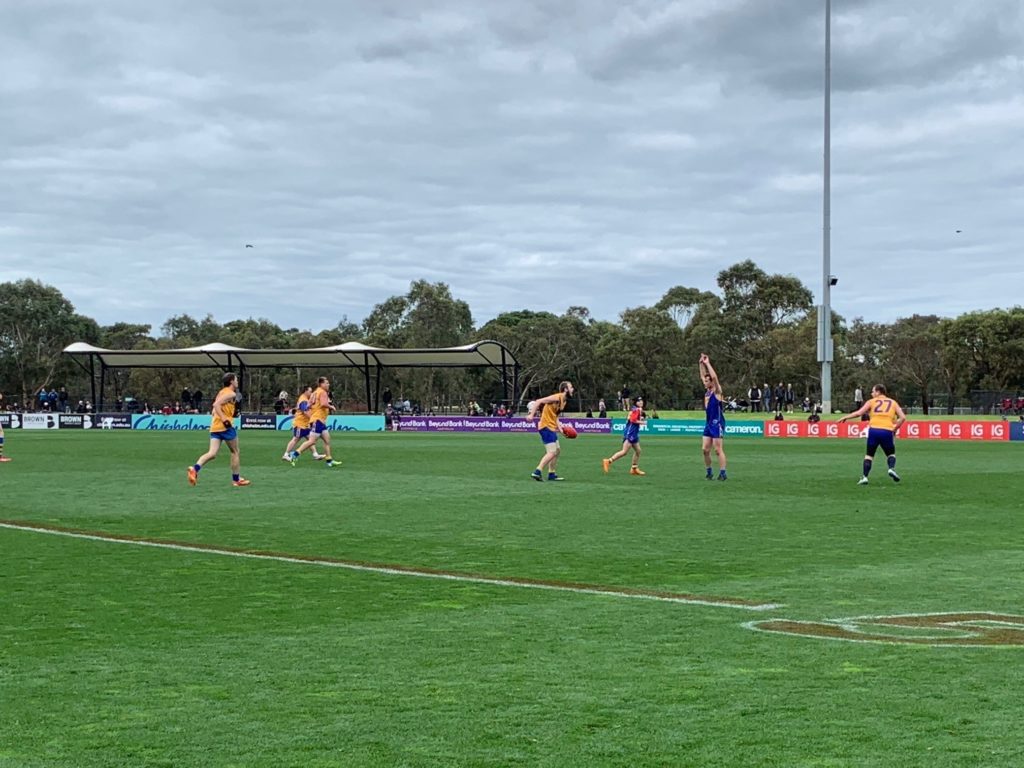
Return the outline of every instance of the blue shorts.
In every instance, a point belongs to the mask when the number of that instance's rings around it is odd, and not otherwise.
[[[717,424],[706,424],[702,436],[714,439],[722,439],[724,430],[723,425]]]
[[[237,438],[237,432],[236,428],[232,427],[227,430],[216,432],[211,432],[210,435],[211,439],[218,439],[224,441],[230,441]]]
[[[292,433],[294,438],[307,438],[310,433],[310,428],[305,428],[293,427]]]
[[[872,457],[875,455],[877,448],[881,447],[885,455],[888,456],[895,454],[894,433],[890,430],[875,428],[869,428],[867,439],[867,455]]]
[[[548,428],[541,428],[539,431],[540,438],[545,445],[555,443],[558,441],[558,433],[555,431]]]
[[[633,445],[638,444],[640,437],[639,429],[631,430],[627,428],[623,434],[623,440]]]
[[[312,430],[316,435],[320,435],[328,431],[327,425],[322,421],[318,420],[314,422],[313,421]]]

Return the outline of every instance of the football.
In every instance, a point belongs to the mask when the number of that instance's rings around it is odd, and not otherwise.
[[[575,428],[570,425],[562,425],[562,432],[565,437],[569,439],[575,439],[578,434]]]

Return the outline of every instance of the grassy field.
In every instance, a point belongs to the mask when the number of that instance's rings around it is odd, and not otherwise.
[[[10,522],[212,547],[201,552],[0,527],[0,766],[558,766],[1012,766],[1024,764],[1019,724],[1024,705],[1024,647],[917,644],[923,636],[960,637],[946,630],[891,629],[891,643],[859,643],[751,630],[749,622],[969,611],[1022,615],[1024,445],[913,441],[900,444],[899,486],[876,468],[870,485],[859,488],[861,442],[732,440],[729,482],[705,482],[697,439],[646,438],[645,477],[629,477],[625,460],[604,476],[599,461],[617,446],[613,437],[584,436],[565,445],[561,483],[535,483],[527,477],[542,452],[533,435],[338,434],[339,468],[280,462],[281,434],[243,433],[243,472],[254,485],[232,488],[225,458],[204,468],[198,488],[186,485],[184,469],[206,445],[203,433],[11,432],[5,448],[15,461],[0,467],[0,518]],[[344,563],[391,564],[412,572],[350,571]],[[436,571],[508,580],[501,583],[423,577]],[[242,550],[273,551],[294,560],[233,557]],[[655,593],[681,593],[709,603],[645,599]],[[633,594],[593,594],[573,585],[625,591]],[[515,580],[540,580],[560,589],[535,589]]]

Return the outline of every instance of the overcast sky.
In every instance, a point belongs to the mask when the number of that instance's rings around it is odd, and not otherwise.
[[[0,282],[31,276],[58,287],[82,312],[105,324],[123,320],[161,325],[169,316],[266,317],[286,327],[331,328],[342,316],[359,323],[376,303],[407,290],[413,279],[447,282],[481,324],[502,311],[526,308],[558,312],[580,303],[610,321],[627,307],[652,304],[674,284],[713,290],[718,271],[742,259],[800,278],[821,299],[824,0],[489,0],[444,1],[88,0],[0,0]],[[832,303],[842,315],[884,321],[915,313],[941,314],[1024,303],[1024,17],[1019,0],[833,0],[833,272],[840,277]]]

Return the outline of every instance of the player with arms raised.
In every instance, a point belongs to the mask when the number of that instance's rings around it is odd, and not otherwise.
[[[562,430],[558,417],[565,409],[568,398],[575,391],[570,381],[562,381],[559,386],[559,391],[553,394],[529,403],[527,419],[531,421],[535,418],[537,410],[542,407],[541,417],[538,426],[538,432],[545,449],[545,453],[537,467],[530,476],[537,481],[543,481],[544,470],[547,469],[547,480],[552,481],[560,481],[564,479],[557,474],[556,469],[560,451],[558,437]]]
[[[863,462],[863,475],[857,484],[866,486],[877,449],[881,447],[887,458],[888,474],[893,481],[898,483],[901,479],[895,470],[896,461],[894,436],[906,420],[905,414],[897,401],[887,396],[887,391],[884,385],[878,384],[873,387],[871,393],[872,397],[859,409],[837,419],[840,423],[869,414],[869,423],[866,452]]]
[[[701,354],[699,361],[701,380],[705,388],[704,403],[706,415],[706,422],[702,439],[702,448],[707,480],[713,480],[711,452],[713,447],[717,455],[719,468],[718,480],[723,481],[727,480],[726,457],[723,446],[723,441],[725,430],[724,407],[722,391],[718,376],[711,363],[707,354]]]

